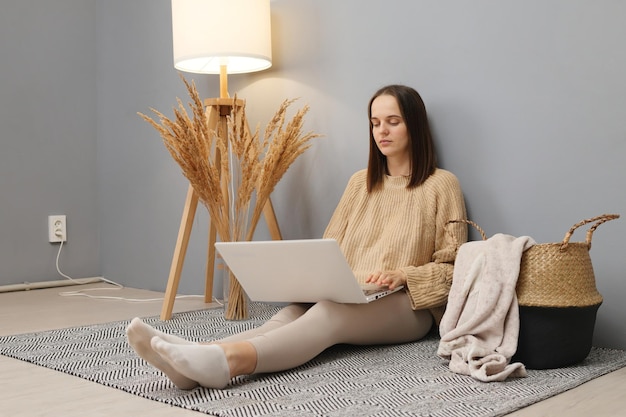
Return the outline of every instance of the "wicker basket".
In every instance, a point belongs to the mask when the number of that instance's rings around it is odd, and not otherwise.
[[[530,369],[545,369],[566,366],[583,361],[590,352],[595,324],[596,314],[603,300],[596,287],[596,281],[589,253],[593,231],[602,223],[619,218],[618,214],[606,214],[584,220],[571,227],[560,243],[535,244],[523,253],[520,266],[520,271],[516,288],[520,317],[520,328],[517,351],[512,360],[522,362]],[[585,242],[570,242],[570,238],[576,229],[588,223],[594,223],[587,232]],[[482,239],[486,241],[486,234],[475,222],[461,219],[450,222],[462,222],[473,226],[480,232]]]
[[[600,304],[603,299],[596,287],[595,277],[589,252],[591,246],[592,234],[599,225],[610,220],[619,218],[618,214],[606,214],[584,220],[572,226],[565,236],[562,242],[556,243],[537,244],[525,251],[522,257],[519,276],[516,290],[519,304],[523,306],[554,307],[585,307]],[[585,242],[570,242],[571,236],[578,227],[595,222],[587,232]]]

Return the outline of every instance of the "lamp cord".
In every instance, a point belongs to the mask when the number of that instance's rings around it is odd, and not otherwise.
[[[86,293],[89,291],[116,290],[122,290],[124,286],[116,282],[107,279],[103,277],[97,277],[102,282],[110,284],[117,288],[93,288],[74,291],[67,291],[58,293],[61,296],[81,296],[94,299],[101,299],[120,300],[130,302],[149,302],[162,301],[165,299],[163,298],[137,299],[131,298],[108,296],[95,296]],[[82,283],[71,277],[65,274],[60,270],[59,263],[60,256],[63,246],[64,241],[61,241],[56,258],[56,267],[58,274],[74,283],[78,285],[82,284]],[[175,299],[190,298],[202,298],[202,295],[177,295]]]

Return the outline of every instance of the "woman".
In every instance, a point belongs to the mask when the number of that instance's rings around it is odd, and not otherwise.
[[[424,104],[419,94],[412,88],[399,85],[390,85],[379,90],[371,99],[368,108],[370,124],[370,156],[367,170],[361,170],[352,176],[324,234],[325,238],[336,238],[359,282],[391,287],[405,285],[403,290],[368,304],[342,304],[326,301],[310,304],[293,304],[284,308],[260,327],[207,344],[194,343],[161,332],[147,325],[136,317],[127,328],[128,342],[142,358],[163,372],[181,389],[190,389],[198,385],[213,388],[224,388],[234,376],[281,371],[306,363],[327,348],[336,344],[374,345],[419,341],[441,319],[451,284],[457,244],[467,240],[467,227],[462,224],[450,224],[446,233],[446,222],[451,219],[465,218],[465,205],[458,179],[451,173],[436,167],[436,156]]]

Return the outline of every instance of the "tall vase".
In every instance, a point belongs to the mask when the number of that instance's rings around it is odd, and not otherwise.
[[[249,304],[247,296],[240,284],[230,269],[220,257],[217,267],[222,280],[224,318],[227,320],[244,320],[249,318]]]

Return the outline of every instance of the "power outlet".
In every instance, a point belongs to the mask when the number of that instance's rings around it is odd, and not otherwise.
[[[52,243],[64,242],[67,240],[66,217],[65,215],[49,215],[48,218],[48,226],[49,242]]]

